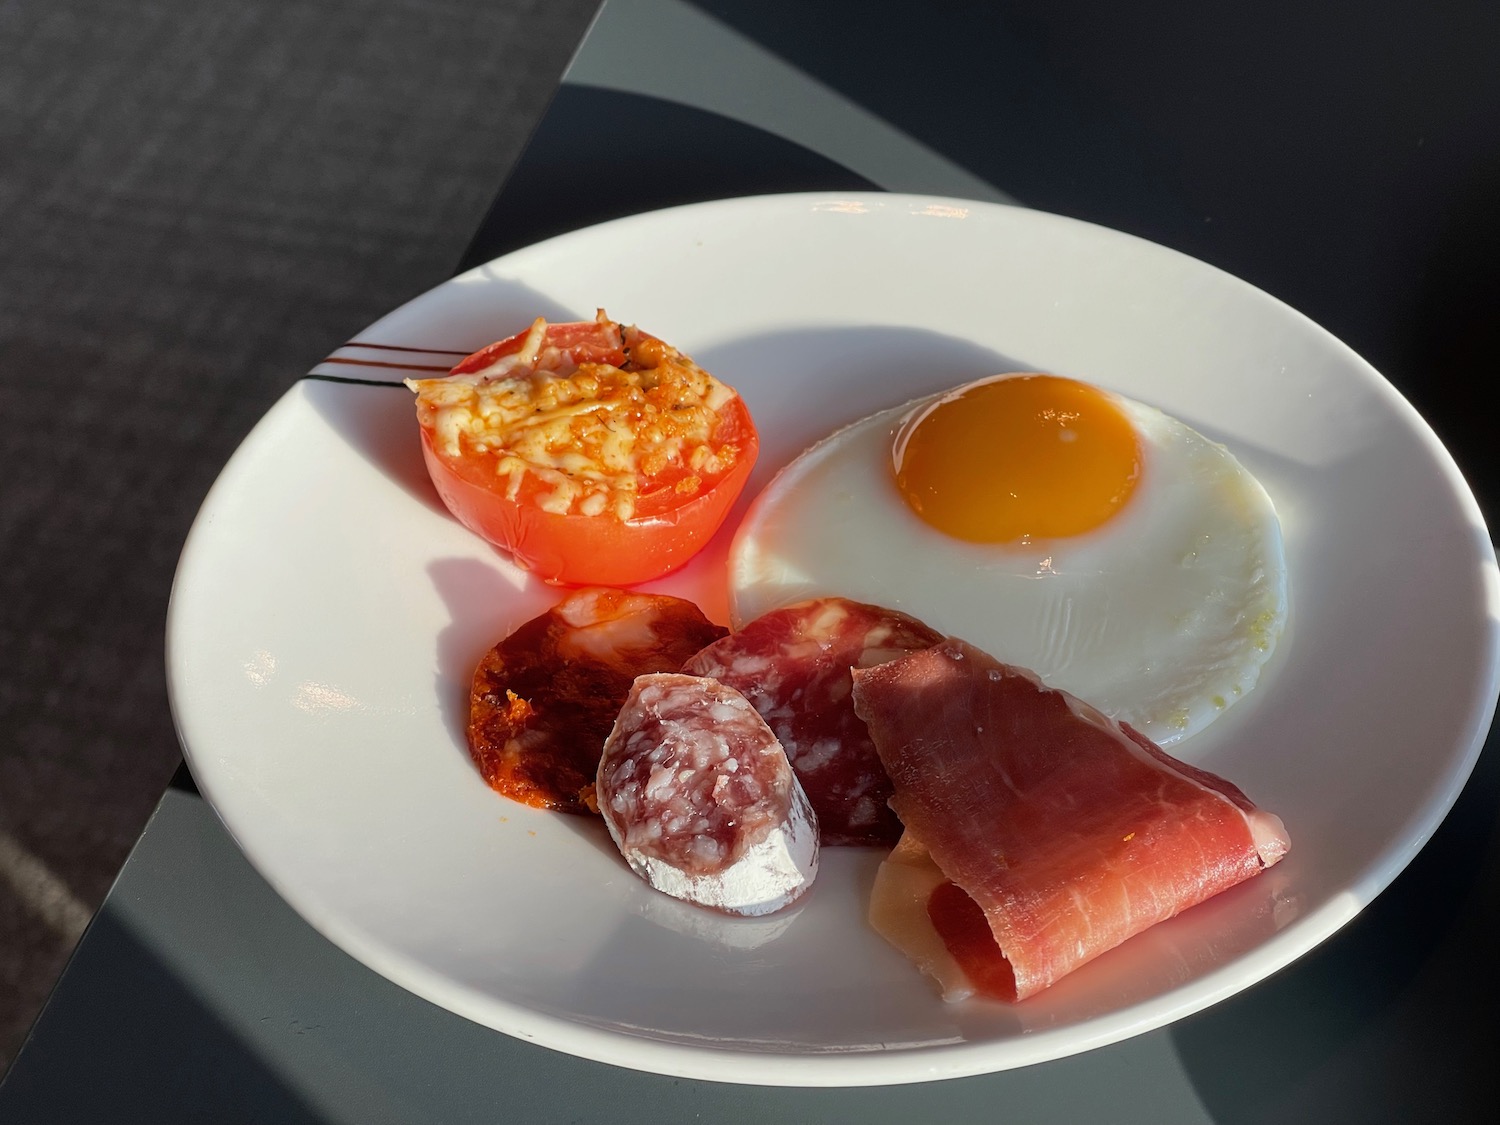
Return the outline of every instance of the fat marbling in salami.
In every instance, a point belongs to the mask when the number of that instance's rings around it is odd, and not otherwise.
[[[743,692],[775,732],[818,818],[823,845],[893,845],[901,834],[901,824],[887,805],[893,789],[864,724],[853,709],[851,668],[868,668],[939,643],[943,636],[905,613],[837,597],[825,597],[770,611],[692,657],[681,669],[688,674],[712,677]]]
[[[739,692],[712,679],[679,674],[650,674],[636,679],[605,744],[596,782],[597,803],[612,837],[632,869],[652,886],[675,897],[735,914],[758,915],[775,911],[799,898],[815,876],[819,854],[816,819],[773,731]]]

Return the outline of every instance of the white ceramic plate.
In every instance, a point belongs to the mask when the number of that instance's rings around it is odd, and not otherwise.
[[[470,766],[463,735],[469,674],[485,649],[556,598],[463,529],[442,510],[421,466],[410,394],[398,388],[306,380],[293,387],[244,442],[209,495],[183,553],[170,610],[168,660],[173,706],[192,773],[252,862],[310,923],[371,968],[435,1003],[509,1034],[610,1063],[682,1076],[781,1085],[885,1084],[993,1071],[1062,1056],[1155,1028],[1231,995],[1299,957],[1347,922],[1404,868],[1440,822],[1469,774],[1493,712],[1497,682],[1497,581],[1494,555],[1474,499],[1428,426],[1376,372],[1323,330],[1263,293],[1202,263],[1122,234],[1024,209],[894,195],[793,195],[712,203],[630,218],[551,240],[470,271],[390,314],[358,338],[388,347],[469,350],[544,317],[588,319],[598,305],[675,343],[743,392],[763,433],[762,460],[737,512],[780,465],[833,428],[878,408],[1003,369],[1046,370],[1083,377],[1163,408],[1229,446],[1270,491],[1285,524],[1293,619],[1258,692],[1176,753],[1230,778],[1287,823],[1295,848],[1276,869],[1120,947],[1024,1005],[948,1004],[863,922],[878,854],[832,849],[801,909],[762,921],[731,921],[664,898],[630,875],[599,823],[528,809],[492,794]],[[725,533],[688,568],[654,587],[694,598],[722,622]],[[335,358],[442,366],[451,355],[344,347]],[[397,381],[401,368],[321,364],[313,374]]]

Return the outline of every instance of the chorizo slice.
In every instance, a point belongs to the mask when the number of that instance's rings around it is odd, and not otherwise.
[[[819,848],[816,818],[773,732],[742,694],[711,679],[678,674],[650,674],[636,679],[605,744],[596,782],[598,805],[612,838],[633,870],[654,888],[680,899],[735,914],[760,915],[776,911],[801,897],[816,875]]]
[[[635,677],[644,673],[676,670],[687,657],[728,632],[707,620],[695,604],[679,598],[596,587],[574,590],[549,611],[523,624],[488,652],[476,669],[471,687],[468,739],[471,755],[485,781],[499,793],[530,806],[583,814],[591,813],[592,786],[605,740]]]

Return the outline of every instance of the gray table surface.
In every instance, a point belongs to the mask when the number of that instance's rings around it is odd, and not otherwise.
[[[1242,275],[1307,312],[1369,357],[1428,415],[1458,457],[1492,522],[1497,495],[1493,445],[1465,393],[1481,309],[1494,289],[1498,222],[1475,202],[1493,187],[1500,86],[1475,39],[1496,28],[1493,17],[1463,5],[1205,16],[1189,5],[1166,4],[1148,16],[1098,8],[1087,19],[1011,6],[828,3],[778,19],[753,3],[608,0],[527,152],[476,237],[466,263],[608,216],[693,199],[761,191],[864,186],[1019,201],[1149,236]],[[1489,1120],[1500,1106],[1493,1005],[1500,876],[1500,756],[1491,745],[1446,822],[1398,881],[1339,935],[1273,978],[1194,1017],[1102,1050],[1020,1070],[935,1084],[840,1091],[739,1087],[634,1073],[565,1056],[479,1027],[416,998],[345,956],[299,919],[254,872],[191,785],[169,789],[0,1091],[0,1121],[472,1121],[578,1122],[951,1120],[1237,1122]],[[596,138],[626,132],[641,149],[691,146],[693,165],[670,183],[598,185]]]

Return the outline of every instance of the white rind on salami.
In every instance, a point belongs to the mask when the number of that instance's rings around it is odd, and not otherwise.
[[[795,902],[811,883],[817,871],[817,837],[810,807],[799,789],[794,808],[785,826],[779,826],[765,840],[753,846],[736,862],[717,875],[690,876],[662,860],[621,850],[634,872],[654,888],[672,897],[729,913],[750,916],[768,915]]]
[[[673,897],[734,914],[755,916],[770,913],[795,901],[814,880],[818,861],[818,823],[774,733],[740,692],[708,678],[666,673],[637,677],[605,745],[595,785],[599,807],[611,835],[630,867],[651,886]]]

